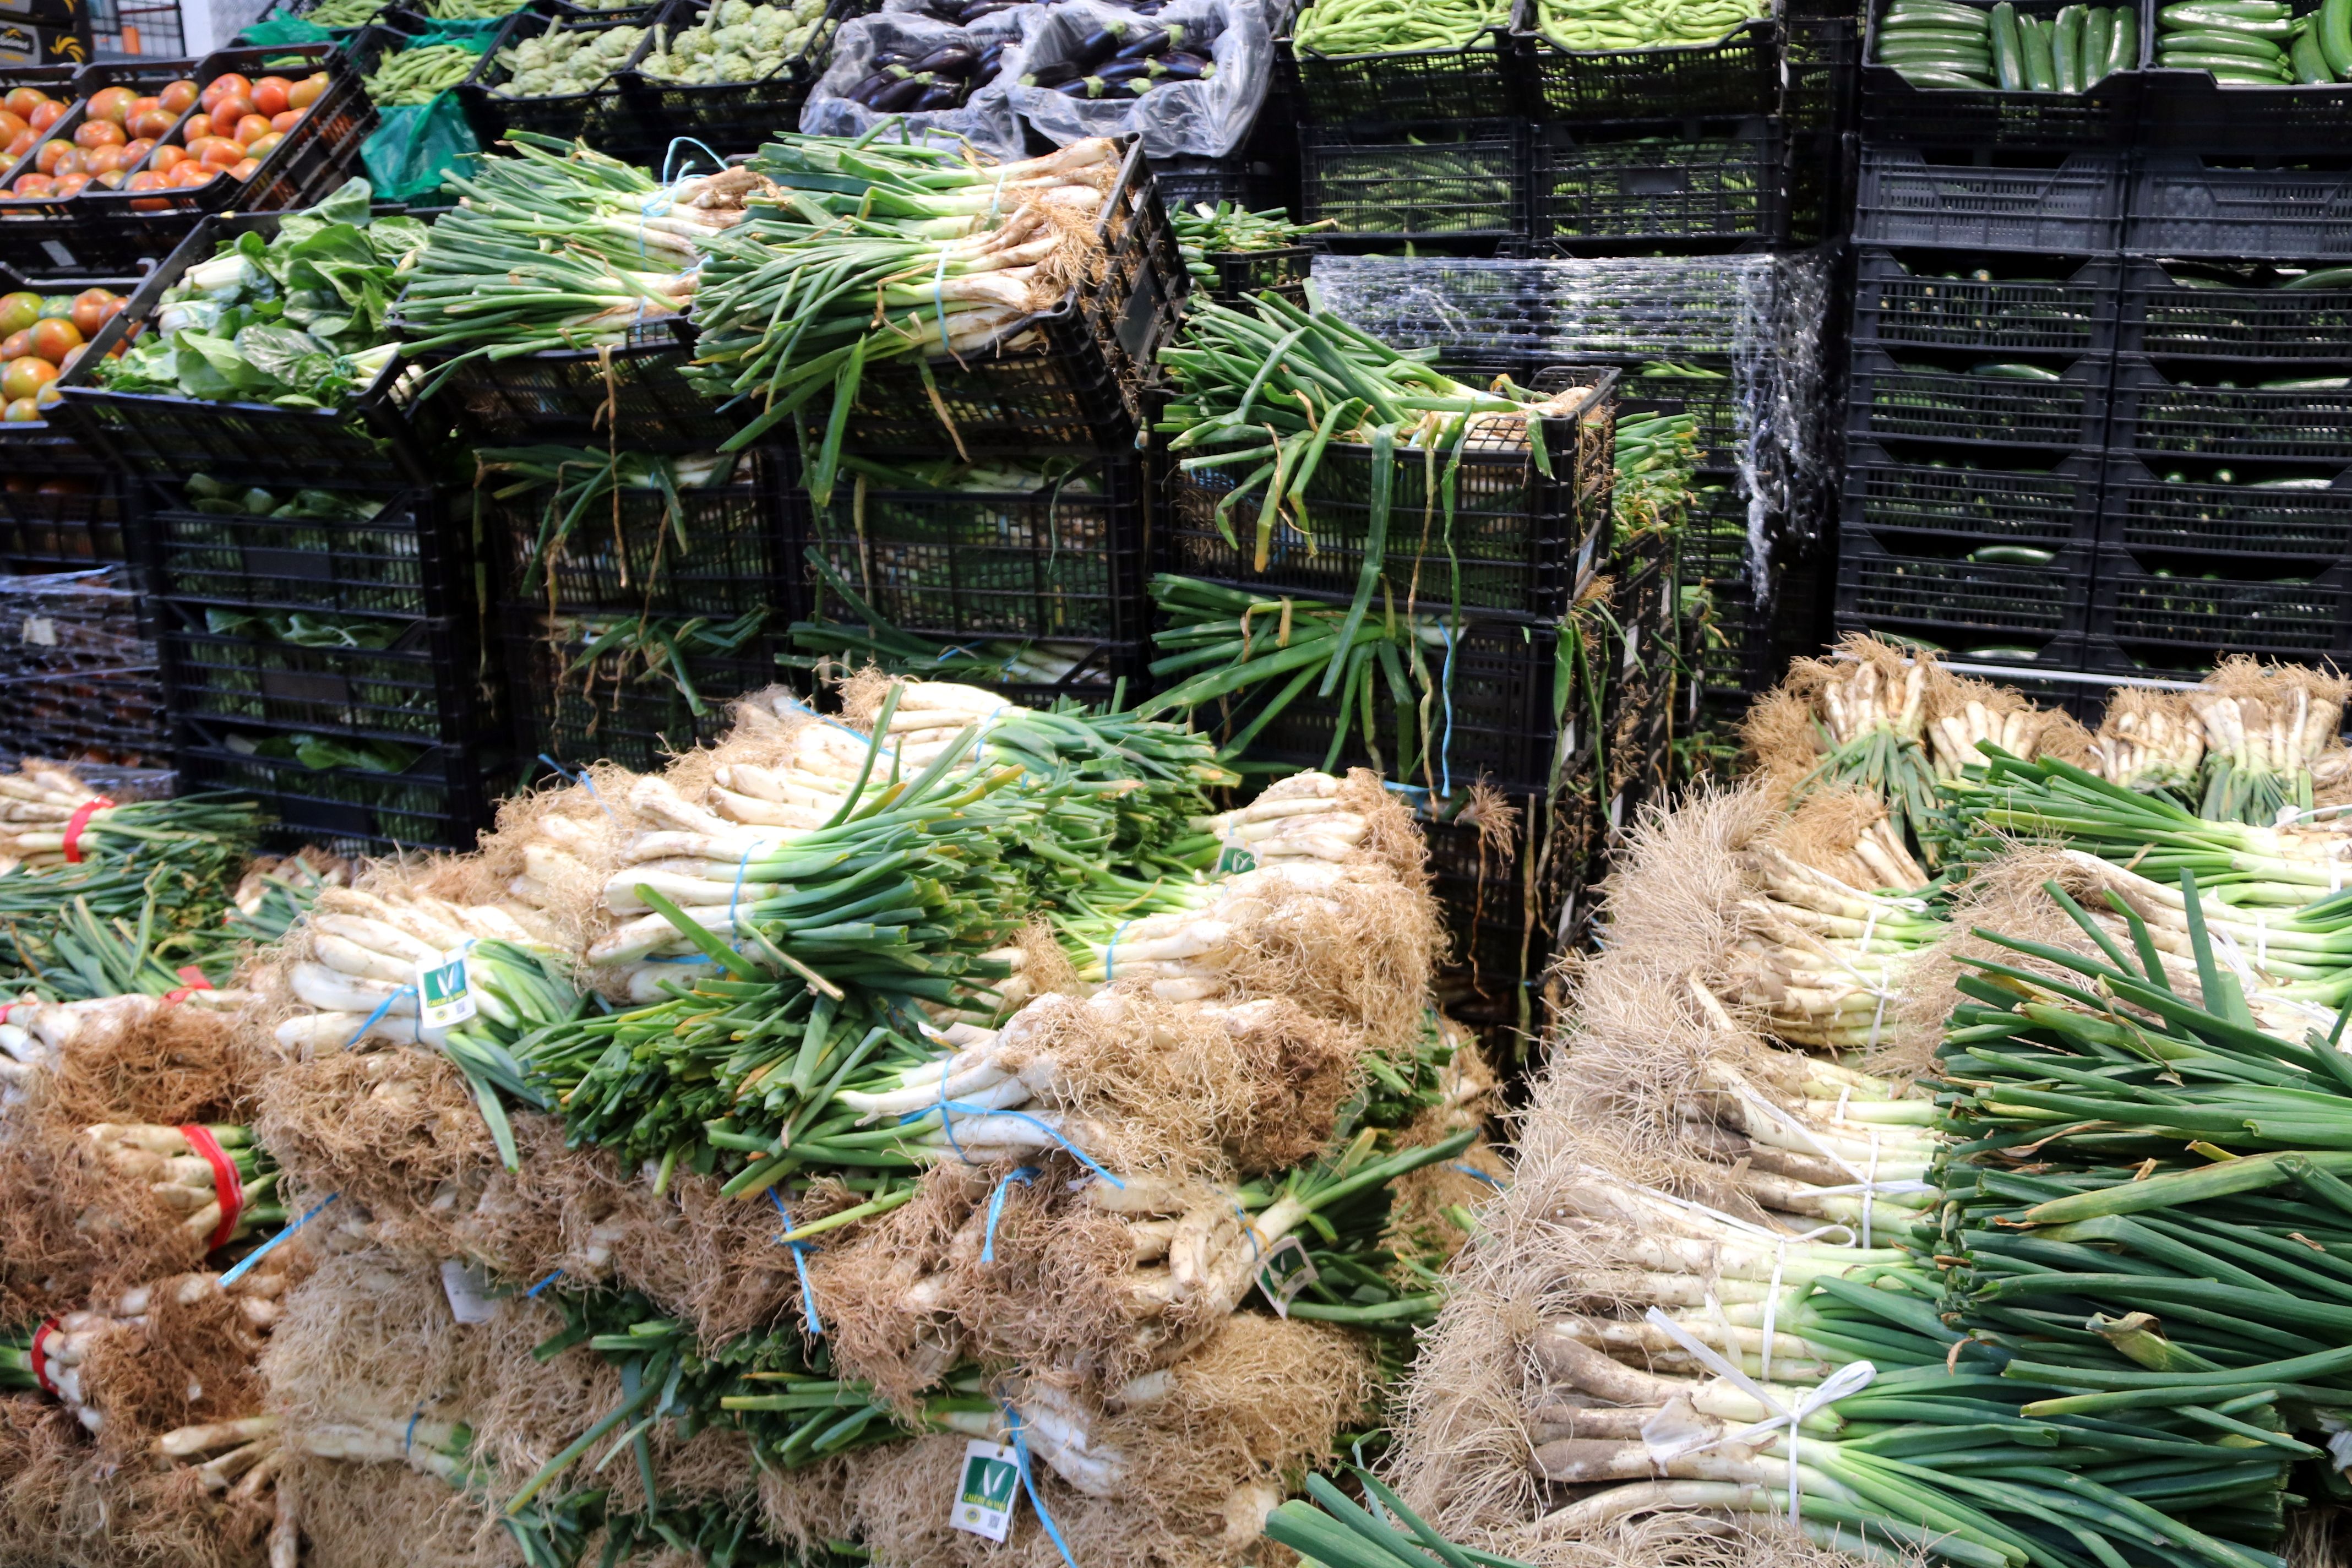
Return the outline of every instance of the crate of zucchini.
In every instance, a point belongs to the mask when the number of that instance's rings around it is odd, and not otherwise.
[[[1544,126],[1538,131],[1530,193],[1532,235],[1548,248],[1565,254],[1660,248],[1760,247],[1788,238],[1787,174],[1781,132],[1776,121],[1761,116],[1743,121],[1695,121],[1665,125],[1612,126],[1596,133],[1564,126]]]
[[[1899,357],[1869,343],[1856,342],[1850,360],[1848,439],[1910,439],[1969,443],[1990,440],[2008,445],[2068,448],[2098,447],[2105,433],[2110,362],[2105,355],[1986,360],[1969,351],[1903,348]]]
[[[2139,128],[2142,47],[2138,5],[2087,6],[2070,0],[2005,0],[1988,5],[1966,0],[1873,0],[1864,49],[1862,125],[1865,139],[1939,145],[2091,151],[2131,146]]]
[[[2159,0],[2155,8],[2157,30],[2145,58],[2145,145],[2151,148],[2278,154],[2341,153],[2352,136],[2352,0]]]

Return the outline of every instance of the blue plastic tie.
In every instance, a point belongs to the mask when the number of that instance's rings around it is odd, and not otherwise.
[[[403,1447],[404,1455],[411,1451],[414,1433],[422,1417],[422,1411],[421,1407],[413,1413],[404,1433]]]
[[[809,1244],[803,1242],[786,1243],[794,1265],[802,1291],[804,1319],[812,1337],[822,1338],[824,1333],[804,1258]],[[772,1203],[782,1218],[788,1234],[797,1226],[775,1187],[772,1184],[767,1190]]]
[[[1121,922],[1115,929],[1110,941],[1105,949],[1106,984],[1111,984],[1115,977],[1115,951],[1123,933],[1135,921],[1131,918]]]
[[[218,1287],[225,1290],[251,1270],[257,1263],[341,1196],[339,1193],[330,1194],[224,1273],[218,1280]]]
[[[723,172],[726,167],[725,160],[699,140],[689,136],[679,136],[672,140],[665,155],[663,183],[666,186],[674,183],[681,177],[676,170],[676,162],[681,146],[692,146],[712,160],[715,172]]]
[[[1441,629],[1445,640],[1446,649],[1441,681],[1444,708],[1443,739],[1441,742],[1441,774],[1444,796],[1450,799],[1452,795],[1450,751],[1454,717],[1452,691],[1458,642],[1454,627],[1442,625]]]
[[[584,773],[576,773],[543,752],[537,759],[545,763],[568,781],[583,788],[592,799],[616,826],[620,825],[607,805],[602,801],[600,794]]]
[[[1503,1184],[1491,1174],[1459,1162],[1449,1163],[1447,1168],[1475,1179],[1498,1191],[1503,1191]]]
[[[355,1048],[370,1029],[385,1018],[394,1003],[404,995],[415,995],[415,987],[404,985],[392,993],[370,1014],[344,1047],[346,1052]],[[414,1032],[421,1037],[421,1014],[418,1025]]]
[[[1022,1419],[1016,1408],[1008,1401],[1002,1405],[1007,1418],[1017,1468],[1024,1488],[1041,1523],[1068,1568],[1077,1568],[1075,1560],[1044,1503],[1035,1483]]]
[[[951,1121],[953,1114],[1004,1116],[1028,1124],[1039,1130],[1093,1173],[1121,1191],[1126,1185],[1050,1124],[1029,1113],[1010,1110],[992,1110],[963,1102],[950,1102],[944,1098],[945,1075],[941,1079],[941,1099],[929,1110],[909,1113],[900,1118],[900,1126],[938,1111],[951,1145],[966,1164],[975,1164],[955,1141]]]
[[[1024,1164],[1011,1173],[997,1184],[992,1194],[985,1226],[983,1249],[979,1259],[982,1264],[993,1263],[993,1241],[1008,1189],[1014,1184],[1030,1184],[1041,1173],[1037,1167]]]
[[[524,1296],[526,1300],[535,1299],[557,1280],[563,1277],[565,1269],[558,1268],[542,1279],[527,1289]]]

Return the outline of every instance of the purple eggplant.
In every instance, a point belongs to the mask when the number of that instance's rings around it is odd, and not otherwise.
[[[978,58],[976,52],[965,45],[948,45],[936,49],[910,65],[914,72],[961,79],[969,75]]]
[[[1113,57],[1113,62],[1141,58],[1166,52],[1182,42],[1185,29],[1181,24],[1168,24],[1146,28],[1121,47]]]
[[[937,82],[925,90],[909,107],[908,112],[932,112],[947,110],[960,107],[964,99],[965,84],[958,79]]]
[[[1055,61],[1038,66],[1022,78],[1023,85],[1041,88],[1060,89],[1081,77],[1083,73],[1076,64],[1066,61]]]
[[[868,101],[868,107],[881,113],[906,112],[935,83],[928,77],[911,75],[894,83]]]
[[[1161,79],[1174,81],[1212,79],[1215,72],[1214,63],[1207,58],[1196,54],[1179,52],[1164,56],[1155,62],[1160,69],[1155,74]]]

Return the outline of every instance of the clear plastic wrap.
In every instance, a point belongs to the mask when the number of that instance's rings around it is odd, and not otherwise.
[[[954,110],[902,116],[909,138],[963,139],[981,151],[1007,159],[1024,156],[1026,142],[1006,89],[1021,70],[1022,36],[1038,7],[1026,5],[985,16],[967,28],[908,9],[892,9],[851,19],[840,26],[827,69],[811,90],[798,126],[805,133],[856,137],[889,117],[848,100],[846,93],[872,72],[871,60],[890,50],[919,55],[953,44],[982,49],[1002,41],[1008,44],[998,75]]]
[[[1094,0],[1064,0],[1055,5],[1036,7],[1023,49],[1024,72],[1071,58],[1082,39],[1112,23],[1140,28],[1178,24],[1187,28],[1186,47],[1199,53],[1191,41],[1195,30],[1213,37],[1207,49],[1215,69],[1206,80],[1163,82],[1146,93],[1090,100],[1073,97],[1051,88],[1024,87],[1008,75],[1012,105],[1035,130],[1063,146],[1091,136],[1139,133],[1147,157],[1223,157],[1233,153],[1246,136],[1268,89],[1273,58],[1272,37],[1255,0],[1176,0],[1150,17],[1139,18],[1131,9]]]

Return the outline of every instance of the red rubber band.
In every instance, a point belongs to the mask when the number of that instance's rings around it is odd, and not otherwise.
[[[31,1342],[29,1355],[31,1369],[40,1389],[53,1396],[58,1396],[58,1391],[49,1380],[47,1371],[47,1359],[45,1349],[46,1340],[58,1331],[58,1321],[53,1318],[43,1322],[36,1331]]]
[[[198,1124],[182,1124],[178,1130],[193,1149],[211,1164],[221,1217],[206,1250],[217,1249],[230,1239],[241,1215],[243,1204],[242,1184],[233,1163],[209,1130]]]
[[[79,837],[92,816],[100,810],[114,808],[116,803],[102,795],[98,795],[78,806],[68,822],[63,834],[63,854],[68,864],[80,864],[82,859],[79,846]]]
[[[163,1000],[167,1005],[178,1005],[195,992],[215,989],[196,965],[186,965],[174,972],[186,984],[166,993]],[[0,1008],[0,1022],[5,1022],[5,1008]]]

